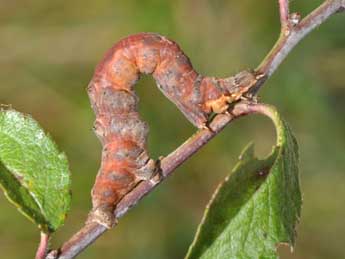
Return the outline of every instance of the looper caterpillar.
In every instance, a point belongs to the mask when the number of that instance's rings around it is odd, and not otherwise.
[[[94,129],[103,146],[101,164],[92,193],[93,209],[88,220],[97,222],[109,228],[114,224],[113,212],[116,205],[124,195],[133,189],[138,182],[149,179],[157,172],[156,162],[150,158],[146,148],[147,136],[149,131],[147,123],[141,119],[137,109],[139,99],[134,90],[134,86],[142,73],[152,75],[162,93],[179,108],[190,122],[198,128],[205,128],[212,113],[223,113],[229,108],[229,104],[238,100],[252,88],[260,77],[249,71],[243,71],[232,77],[223,79],[219,78],[202,76],[194,70],[189,59],[175,42],[153,33],[140,33],[121,40],[110,49],[96,68],[94,75],[88,87],[88,92],[93,109],[96,115]]]

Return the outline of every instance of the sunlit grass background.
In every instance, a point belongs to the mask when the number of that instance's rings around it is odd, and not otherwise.
[[[60,148],[67,153],[72,173],[73,193],[72,209],[65,225],[53,237],[52,246],[57,247],[81,227],[90,207],[90,192],[100,161],[100,145],[91,129],[94,118],[85,89],[92,76],[93,70],[105,51],[120,38],[142,31],[157,32],[177,41],[189,56],[197,70],[206,75],[227,76],[246,68],[255,67],[274,43],[279,31],[277,1],[176,0],[172,1],[154,0],[132,0],[122,1],[100,0],[51,1],[0,0],[0,104],[10,104],[19,111],[31,114],[53,136]],[[285,248],[280,251],[282,258],[311,259],[345,259],[345,132],[345,15],[337,15],[306,38],[293,52],[261,91],[261,100],[276,105],[291,125],[299,141],[301,156],[300,168],[304,202],[302,218],[298,230],[297,246],[293,255]],[[125,216],[115,230],[108,232],[82,254],[79,258],[156,259],[170,259],[183,258],[201,218],[204,207],[217,184],[233,167],[238,155],[247,142],[254,139],[259,156],[268,153],[274,141],[274,131],[269,121],[263,117],[251,116],[235,122],[190,160],[178,169],[174,175]],[[144,76],[137,88],[141,98],[140,109],[151,128],[149,146],[153,156],[167,155],[191,135],[195,130],[174,106],[155,88],[152,78]],[[39,236],[37,228],[18,213],[14,207],[0,193],[0,258],[33,258]],[[323,1],[294,0],[291,8],[305,14]]]

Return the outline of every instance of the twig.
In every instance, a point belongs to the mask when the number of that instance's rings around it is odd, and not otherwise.
[[[215,117],[210,126],[211,130],[202,130],[198,132],[168,156],[161,160],[161,177],[142,182],[131,192],[124,197],[117,206],[115,213],[116,218],[122,217],[127,211],[138,203],[144,196],[150,192],[160,183],[170,175],[174,170],[205,145],[232,121],[236,118],[252,113],[259,112],[255,107],[260,109],[259,105],[244,103],[243,102],[235,105],[229,114],[220,114]],[[282,28],[280,36],[275,45],[256,70],[258,74],[262,74],[264,78],[260,79],[254,89],[256,94],[265,81],[269,78],[298,42],[302,40],[306,35],[326,20],[332,15],[345,9],[345,0],[327,0],[299,23],[298,14],[289,15],[288,0],[279,0]],[[75,257],[107,230],[106,228],[96,223],[90,223],[85,226],[60,248],[58,258],[63,259],[69,259]],[[55,250],[46,258],[54,258]]]
[[[248,104],[240,103],[235,105],[231,112],[227,114],[220,114],[216,116],[209,126],[211,130],[205,129],[199,131],[173,152],[161,160],[161,176],[148,181],[141,182],[135,189],[124,197],[117,206],[115,213],[116,218],[122,217],[127,211],[138,203],[144,196],[150,192],[160,183],[170,175],[174,170],[206,144],[222,130],[232,120],[241,116],[245,115],[248,109],[246,108]],[[90,223],[86,225],[67,242],[61,247],[59,259],[73,258],[77,255],[107,230],[105,227],[96,223]]]
[[[272,49],[264,59],[261,63],[256,70],[262,74],[266,75],[266,78],[269,78],[294,47],[309,33],[328,19],[332,15],[336,13],[344,10],[345,6],[345,0],[327,0],[320,6],[312,12],[300,22],[295,20],[298,16],[297,12],[293,15],[295,19],[291,19],[291,16],[289,16],[289,21],[290,25],[287,31],[283,29],[278,40]],[[280,0],[281,3],[285,1]]]
[[[45,232],[41,232],[40,239],[40,243],[36,253],[35,259],[42,259],[46,258],[47,253],[48,249],[49,241],[49,234],[43,233]]]
[[[280,17],[281,25],[282,29],[287,26],[288,26],[289,22],[289,0],[279,0],[279,5]]]

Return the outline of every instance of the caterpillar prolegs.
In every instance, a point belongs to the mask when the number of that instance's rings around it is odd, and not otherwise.
[[[212,113],[222,113],[228,109],[229,104],[238,100],[254,86],[258,78],[253,72],[243,71],[232,77],[223,79],[203,76],[197,73],[193,68],[189,59],[175,42],[153,33],[140,33],[121,40],[112,47],[95,69],[94,75],[88,87],[88,92],[93,109],[96,115],[94,129],[103,146],[101,165],[92,192],[93,209],[88,220],[95,221],[109,228],[114,224],[113,212],[117,203],[141,181],[149,179],[157,172],[155,160],[150,159],[146,146],[148,130],[148,124],[142,120],[138,112],[138,98],[134,90],[134,86],[141,74],[152,74],[163,94],[177,106],[191,123],[200,129],[205,127]]]

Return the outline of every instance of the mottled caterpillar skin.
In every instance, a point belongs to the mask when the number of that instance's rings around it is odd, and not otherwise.
[[[163,94],[177,106],[191,123],[199,128],[204,128],[212,113],[221,113],[227,110],[230,103],[240,99],[257,81],[253,72],[243,71],[233,77],[223,79],[203,76],[197,73],[193,68],[189,59],[176,43],[154,33],[140,33],[121,40],[110,49],[96,68],[94,75],[88,87],[88,91],[92,107],[96,115],[94,129],[103,146],[101,165],[92,192],[93,209],[89,218],[109,228],[114,222],[113,212],[117,203],[141,181],[149,179],[156,171],[156,162],[150,159],[146,147],[147,137],[149,129],[147,123],[142,120],[138,112],[138,98],[134,90],[134,86],[141,74],[152,74]]]

